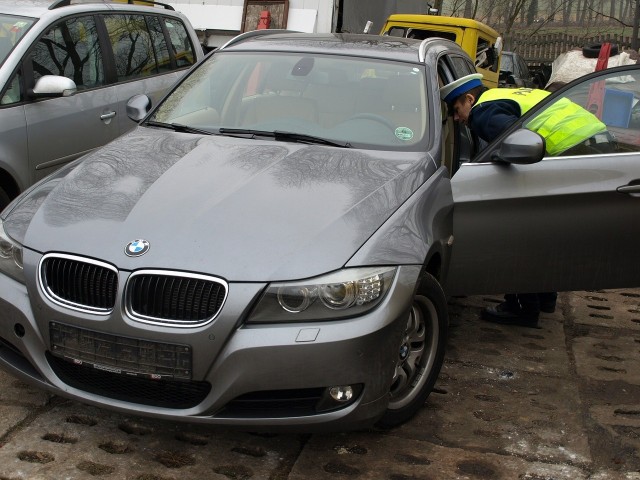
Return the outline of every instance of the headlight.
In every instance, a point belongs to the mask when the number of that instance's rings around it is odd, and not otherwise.
[[[0,272],[5,274],[18,281],[24,284],[25,282],[23,267],[23,250],[21,245],[8,236],[4,229],[4,223],[0,219]]]
[[[313,321],[332,320],[359,315],[374,308],[382,299],[390,287],[396,271],[396,267],[369,267],[347,269],[303,282],[279,283],[270,284],[249,316],[248,323]]]

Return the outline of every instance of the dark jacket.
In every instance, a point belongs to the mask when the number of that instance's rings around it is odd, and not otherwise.
[[[515,101],[509,100],[494,100],[473,107],[469,117],[468,125],[471,129],[478,137],[486,142],[490,142],[512,125],[521,115],[521,111],[520,107]]]

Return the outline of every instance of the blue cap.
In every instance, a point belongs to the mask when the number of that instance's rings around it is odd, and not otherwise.
[[[460,96],[474,88],[482,85],[483,74],[477,73],[468,75],[464,76],[440,88],[440,95],[442,100],[449,104],[456,100]]]

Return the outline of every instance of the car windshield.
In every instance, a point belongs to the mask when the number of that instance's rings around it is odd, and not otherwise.
[[[33,24],[35,19],[26,17],[22,17],[0,14],[0,64],[4,63],[5,60],[13,48],[19,41]]]
[[[256,136],[260,132],[284,132],[306,135],[308,141],[313,141],[310,137],[347,146],[395,150],[417,150],[424,142],[428,116],[424,69],[415,64],[331,55],[278,53],[247,53],[221,52],[214,55],[195,71],[164,101],[150,118],[149,123],[178,124],[183,131],[187,128],[220,134]],[[279,135],[272,138],[286,140],[292,137]]]

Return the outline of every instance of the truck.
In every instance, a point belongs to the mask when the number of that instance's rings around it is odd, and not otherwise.
[[[499,83],[500,63],[503,41],[498,32],[489,26],[476,20],[465,18],[424,14],[393,14],[388,17],[379,34],[390,36],[421,39],[432,37],[446,38],[457,42],[475,61],[476,70],[483,75],[483,84],[490,88],[498,87]]]

